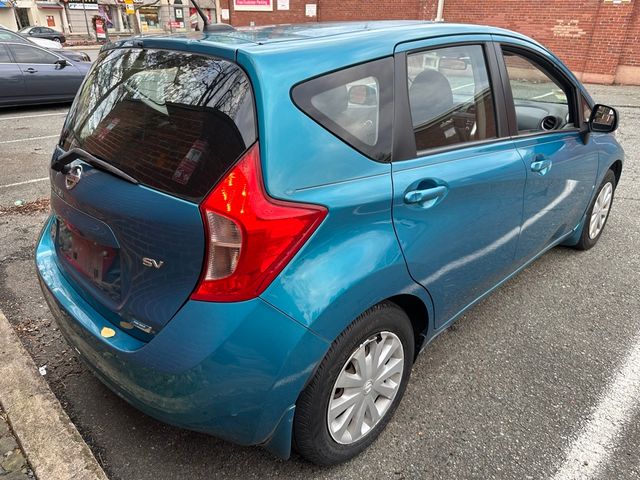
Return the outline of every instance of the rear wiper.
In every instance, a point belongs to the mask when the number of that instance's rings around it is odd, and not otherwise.
[[[51,163],[51,168],[64,174],[68,173],[70,170],[69,164],[76,159],[80,158],[93,166],[106,171],[127,181],[134,184],[139,184],[137,180],[118,168],[80,148],[73,148],[64,153]]]

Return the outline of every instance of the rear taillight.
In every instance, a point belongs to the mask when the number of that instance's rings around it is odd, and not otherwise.
[[[207,243],[205,264],[200,281],[191,297],[196,300],[215,301],[238,301],[250,299],[260,295],[308,239],[327,214],[327,209],[321,206],[281,201],[270,198],[265,191],[262,181],[258,143],[254,143],[232,170],[214,189],[201,204],[200,208],[205,226]]]

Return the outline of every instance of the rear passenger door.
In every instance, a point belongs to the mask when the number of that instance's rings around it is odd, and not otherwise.
[[[392,171],[393,183],[393,216],[395,228],[412,277],[426,288],[433,298],[436,328],[444,325],[463,309],[512,272],[522,217],[523,192],[526,178],[524,165],[508,134],[501,87],[491,79],[497,76],[497,56],[488,36],[441,39],[437,45],[433,41],[398,45],[396,49],[395,66],[396,109]]]

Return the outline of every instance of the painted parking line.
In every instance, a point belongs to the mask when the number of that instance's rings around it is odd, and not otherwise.
[[[0,184],[0,189],[8,188],[13,187],[29,184],[36,183],[48,180],[50,178],[48,177],[42,177],[44,178],[40,178],[23,181],[9,184],[1,185]]]
[[[29,137],[20,139],[8,140],[0,141],[0,144],[5,144],[21,142],[25,141],[38,140],[57,138],[61,135],[57,134],[54,134],[56,135],[52,135],[33,137]]]
[[[640,404],[640,339],[637,339],[635,344],[616,373],[614,379],[608,386],[586,424],[582,427],[577,436],[567,450],[564,462],[552,480],[590,480],[596,478],[608,461],[626,424],[632,419]]]
[[[40,114],[28,115],[17,116],[5,117],[0,116],[0,121],[5,120],[10,120],[25,119],[42,117],[53,116],[58,116],[65,115],[69,112],[66,111],[65,112],[53,113]]]

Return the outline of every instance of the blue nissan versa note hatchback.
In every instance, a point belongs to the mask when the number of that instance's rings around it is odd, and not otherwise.
[[[595,103],[571,72],[543,46],[517,33],[488,27],[406,21],[296,25],[125,40],[105,47],[83,84],[68,115],[51,163],[52,211],[37,246],[36,261],[43,292],[66,338],[103,382],[134,406],[165,422],[214,435],[244,445],[262,445],[285,459],[293,446],[309,461],[328,465],[349,459],[371,444],[391,418],[405,390],[416,354],[465,310],[547,250],[561,244],[588,250],[602,234],[622,168],[623,152],[611,133],[617,126],[617,111]]]

